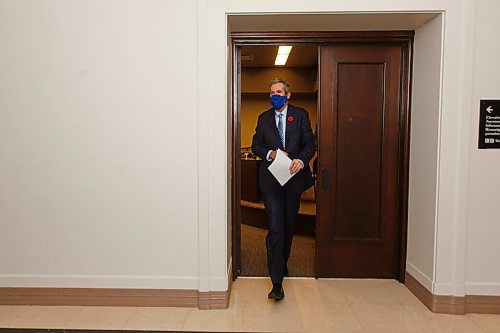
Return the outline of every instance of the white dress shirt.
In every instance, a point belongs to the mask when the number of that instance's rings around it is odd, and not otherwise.
[[[286,115],[287,117],[287,112],[288,106],[286,106],[283,111],[279,112],[275,110],[275,116],[276,126],[278,129],[279,116],[280,114],[284,115],[282,116],[283,128],[283,137],[286,141],[286,126],[287,120]],[[269,150],[266,156],[267,161],[272,161],[272,159],[270,157],[272,150]],[[298,159],[302,165],[302,169],[304,167],[304,163],[302,160]]]
[[[275,118],[276,126],[278,129],[279,116],[280,114],[284,115],[282,116],[283,128],[283,138],[286,139],[286,135],[285,137],[286,131],[286,118],[288,106],[286,106],[283,111],[279,112],[276,109],[275,112]],[[272,159],[270,157],[272,150],[269,150],[267,154],[266,158],[268,161],[272,161]]]

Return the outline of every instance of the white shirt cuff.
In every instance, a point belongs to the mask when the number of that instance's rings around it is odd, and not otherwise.
[[[266,160],[270,162],[271,161],[273,160],[270,158],[270,155],[272,151],[273,150],[269,150],[266,156]]]

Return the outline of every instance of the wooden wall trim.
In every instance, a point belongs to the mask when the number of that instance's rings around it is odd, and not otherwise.
[[[402,173],[400,178],[400,182],[399,214],[400,236],[400,247],[399,251],[400,255],[399,262],[399,282],[404,283],[406,275],[406,270],[408,234],[408,216],[409,194],[409,176],[411,123],[411,105],[413,74],[413,36],[407,40],[406,47],[403,47],[402,64],[403,71],[401,74],[401,94],[402,92],[400,109],[401,114],[400,118],[401,122],[400,126],[405,132],[400,134],[401,166]]]
[[[426,288],[417,280],[410,274],[407,271],[405,274],[405,285],[423,304],[432,311],[432,304],[433,294]]]
[[[198,292],[195,290],[175,290],[153,289],[122,289],[100,288],[0,288],[0,304],[5,305],[62,305],[85,306],[129,306],[174,307],[198,307]]]
[[[405,284],[408,289],[430,310],[435,313],[441,313],[462,315],[466,313],[496,314],[500,314],[500,296],[465,295],[465,297],[455,296],[448,296],[434,295],[411,275],[407,271],[405,275],[406,279]]]
[[[225,309],[229,307],[229,302],[232,285],[232,265],[230,262],[228,270],[228,289],[225,291],[214,291],[202,292],[197,290],[175,289],[126,289],[104,288],[26,288],[0,287],[0,305],[14,305],[71,306],[123,306],[146,307],[197,307],[200,309]]]
[[[465,297],[447,296],[441,296],[433,294],[409,273],[406,271],[405,278],[405,284],[408,289],[431,311],[435,313],[458,314],[465,314]]]
[[[466,295],[465,300],[465,312],[468,313],[496,314],[500,314],[500,296],[488,296],[470,295]]]
[[[227,309],[229,305],[229,299],[227,291],[212,291],[208,292],[199,292],[198,303],[198,308],[203,310],[216,309]]]
[[[431,311],[436,313],[440,313],[461,315],[465,314],[465,297],[449,296],[432,295]]]
[[[261,45],[277,43],[313,43],[346,42],[364,42],[368,41],[373,42],[385,42],[394,41],[399,42],[412,40],[415,31],[405,30],[403,31],[306,31],[284,32],[232,32],[231,36],[234,41],[239,44],[246,44],[250,45],[254,44]]]
[[[0,288],[0,305],[36,305],[59,306],[65,305],[72,306],[125,306],[148,307],[197,307],[201,309],[218,309],[227,308],[229,304],[230,290],[224,291],[218,291],[200,292],[196,290],[147,289],[76,288]]]

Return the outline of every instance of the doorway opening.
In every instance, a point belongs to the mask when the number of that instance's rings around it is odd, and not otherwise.
[[[241,248],[241,255],[240,276],[261,277],[268,277],[265,240],[267,232],[267,224],[264,206],[257,184],[257,171],[261,160],[252,153],[251,149],[252,139],[256,126],[259,114],[270,108],[269,97],[269,83],[271,79],[278,78],[286,80],[290,84],[292,96],[289,103],[307,110],[314,134],[317,128],[318,76],[318,50],[317,45],[297,45],[293,46],[285,65],[275,66],[275,60],[279,45],[248,45],[239,47],[241,72],[240,79],[241,84],[240,99],[241,134],[240,148],[241,178]],[[315,277],[315,251],[316,185],[302,193],[301,204],[299,214],[295,227],[291,253],[288,263],[288,276],[299,277]],[[309,166],[314,176],[316,163],[314,157]]]
[[[315,257],[308,262],[314,265],[314,271],[296,276],[336,277],[391,278],[404,282],[406,263],[406,245],[409,143],[409,102],[411,57],[413,37],[413,31],[387,31],[383,32],[342,32],[233,34],[233,156],[239,157],[233,160],[232,208],[233,224],[233,271],[236,275],[267,276],[264,240],[248,247],[261,249],[261,274],[244,272],[249,261],[245,242],[249,226],[262,229],[265,235],[265,217],[263,206],[257,207],[259,199],[256,183],[256,173],[247,173],[257,162],[253,160],[249,149],[257,115],[267,108],[269,80],[280,75],[244,64],[258,48],[292,45],[316,50],[316,61],[296,85],[309,81],[310,90],[304,89],[303,97],[312,99],[312,104],[304,105],[310,113],[318,141],[316,184],[313,199],[316,210],[314,221],[314,239]],[[254,108],[253,122],[248,120],[244,110]],[[361,206],[357,209],[356,198],[360,198]],[[255,217],[258,211],[262,217]],[[294,92],[292,81],[292,97]]]

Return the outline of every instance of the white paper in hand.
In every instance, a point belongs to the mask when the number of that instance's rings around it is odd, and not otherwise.
[[[285,185],[295,174],[291,174],[289,168],[291,164],[291,160],[283,151],[278,149],[276,156],[274,160],[268,168],[268,169],[273,175],[277,179],[281,186]]]

